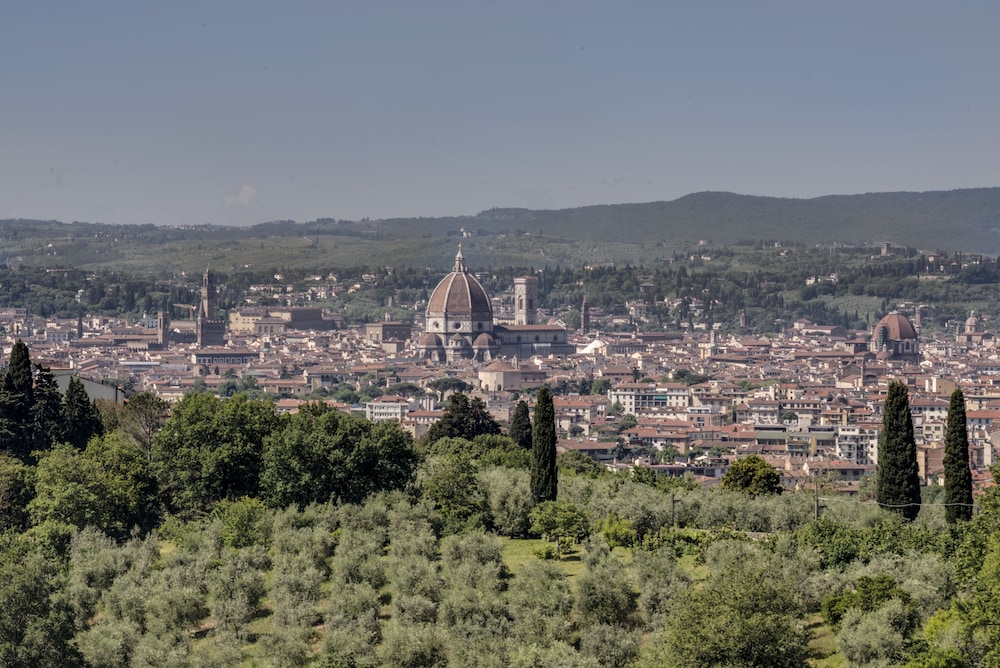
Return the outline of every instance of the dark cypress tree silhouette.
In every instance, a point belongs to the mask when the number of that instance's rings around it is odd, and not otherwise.
[[[63,431],[62,426],[62,395],[59,390],[54,376],[49,368],[36,364],[36,370],[34,392],[34,404],[32,408],[33,438],[35,450],[43,450],[62,440]]]
[[[912,419],[906,386],[898,381],[890,381],[883,411],[883,423],[879,446],[876,476],[876,499],[880,505],[901,515],[908,521],[915,519],[920,509],[920,495],[919,472],[916,455],[916,447]]]
[[[62,413],[64,432],[64,440],[80,450],[84,449],[92,436],[100,434],[102,426],[97,409],[90,400],[82,382],[75,377],[71,377],[63,400]]]
[[[961,389],[956,388],[950,398],[945,439],[945,450],[943,462],[945,479],[944,486],[944,497],[946,505],[946,519],[950,524],[961,520],[966,521],[972,518],[972,479],[969,463],[967,421],[964,395]]]
[[[14,455],[23,460],[29,460],[33,444],[33,427],[32,410],[34,398],[32,370],[28,347],[22,340],[18,339],[12,348],[7,369],[0,387],[0,432],[8,450]]]
[[[553,402],[547,387],[543,386],[537,396],[534,414],[530,468],[530,476],[531,492],[536,502],[555,501],[557,496],[556,444],[557,440]]]
[[[524,449],[530,449],[532,444],[532,427],[528,405],[525,401],[521,400],[517,404],[514,411],[508,431],[508,437]]]

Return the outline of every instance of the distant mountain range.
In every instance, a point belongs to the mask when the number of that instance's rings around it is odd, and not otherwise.
[[[1000,255],[1000,187],[945,191],[876,193],[853,195],[835,195],[803,199],[750,196],[723,192],[705,192],[688,195],[672,201],[591,206],[561,210],[491,209],[470,217],[392,219],[379,222],[381,233],[395,237],[435,236],[464,227],[479,232],[515,231],[588,241],[629,241],[639,243],[666,240],[709,240],[718,246],[752,240],[776,240],[815,244],[875,244],[886,241],[927,250],[958,250]]]

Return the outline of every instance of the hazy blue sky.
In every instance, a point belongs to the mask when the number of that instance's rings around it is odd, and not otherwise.
[[[704,189],[792,197],[898,190],[933,190],[1000,185],[1000,2],[847,1],[531,2],[400,2],[100,1],[0,0],[0,216],[126,223],[187,224],[249,224],[265,220],[460,215],[495,207],[565,208],[590,204],[667,200]]]

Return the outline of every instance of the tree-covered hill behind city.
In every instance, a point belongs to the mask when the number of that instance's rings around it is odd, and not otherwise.
[[[208,267],[223,271],[265,266],[298,269],[331,266],[386,265],[447,270],[453,262],[455,247],[460,241],[481,255],[474,264],[480,267],[651,263],[707,240],[713,246],[772,244],[873,246],[885,243],[932,251],[958,251],[1000,255],[1000,187],[919,193],[881,193],[790,199],[707,192],[662,202],[605,205],[557,210],[496,208],[466,216],[349,221],[326,217],[311,222],[275,221],[244,228],[207,225],[168,227],[12,219],[0,220],[0,259],[14,265],[67,266],[149,272],[176,271],[199,272]]]
[[[428,234],[459,222],[467,229],[517,232],[592,241],[611,241],[625,239],[638,243],[677,240],[696,241],[706,239],[718,244],[771,240],[810,244],[875,244],[885,241],[927,249],[965,250],[994,254],[1000,252],[1000,187],[919,193],[902,192],[828,196],[809,199],[761,197],[721,192],[696,193],[671,201],[593,206],[561,210],[489,209],[470,219],[409,219],[385,222],[383,230],[390,233]]]

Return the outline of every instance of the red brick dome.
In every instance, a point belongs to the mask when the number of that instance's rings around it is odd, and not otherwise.
[[[883,317],[876,325],[874,329],[875,337],[878,337],[884,326],[886,333],[886,339],[891,341],[914,340],[918,338],[917,333],[911,322],[904,315],[894,312],[892,312]]]
[[[460,247],[453,271],[443,278],[431,295],[426,310],[428,323],[437,320],[454,324],[460,321],[492,323],[492,309],[490,299],[480,282],[466,268]],[[462,327],[463,332],[470,330]]]

